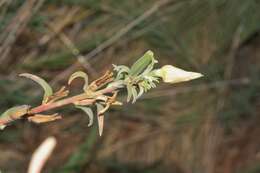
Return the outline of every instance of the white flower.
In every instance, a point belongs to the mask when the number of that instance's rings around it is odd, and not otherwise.
[[[164,82],[169,83],[177,83],[191,80],[202,77],[203,75],[201,73],[193,72],[186,71],[179,68],[175,67],[171,65],[166,65],[159,69],[155,70],[155,75],[158,76],[162,78]]]

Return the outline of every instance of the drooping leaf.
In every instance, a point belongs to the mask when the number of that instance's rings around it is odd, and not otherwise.
[[[88,107],[80,106],[76,106],[74,107],[78,108],[82,110],[88,115],[89,119],[88,127],[90,127],[93,123],[94,116],[93,113],[92,109]]]
[[[144,71],[145,71],[148,66],[155,61],[154,59],[154,55],[152,51],[148,50],[150,51],[148,51],[139,59],[133,64],[130,70],[130,71],[129,75],[132,76],[136,76],[143,72]]]
[[[30,106],[28,105],[22,105],[20,106],[16,106],[11,108],[7,110],[3,113],[1,114],[0,119],[0,129],[5,129],[3,128],[7,125],[4,125],[14,120],[16,120],[27,114],[29,110]]]
[[[78,72],[73,73],[70,77],[68,81],[68,85],[70,85],[73,80],[80,77],[81,78],[83,78],[85,82],[84,85],[83,90],[86,91],[88,86],[88,76],[85,72],[81,71],[76,71]]]
[[[53,91],[49,84],[43,79],[35,75],[27,73],[23,73],[23,74],[18,75],[24,77],[25,77],[30,79],[36,82],[37,83],[43,88],[44,92],[43,103],[47,103],[48,102],[48,98],[53,95]]]
[[[96,103],[97,109],[97,117],[98,123],[99,135],[102,136],[104,124],[104,115],[99,113],[104,109],[104,106],[102,104],[98,103]]]

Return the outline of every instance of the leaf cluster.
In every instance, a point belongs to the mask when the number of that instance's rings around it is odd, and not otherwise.
[[[115,76],[115,81],[120,81],[126,86],[127,92],[127,102],[131,101],[132,98],[132,103],[135,103],[137,99],[141,97],[144,93],[151,89],[156,87],[156,83],[159,83],[159,77],[155,75],[154,71],[154,65],[158,62],[154,57],[154,55],[152,51],[147,51],[142,57],[133,64],[130,68],[124,65],[113,65],[114,69],[117,73],[116,78]]]

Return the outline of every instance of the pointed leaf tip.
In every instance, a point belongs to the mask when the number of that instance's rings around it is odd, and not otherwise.
[[[101,110],[104,110],[104,106],[102,104],[98,103],[96,103],[97,109],[97,114],[98,126],[99,134],[101,137],[103,133],[104,123],[104,115],[99,113],[103,111]]]
[[[104,115],[98,115],[97,120],[98,118],[98,124],[99,134],[101,137],[103,133],[104,123]]]

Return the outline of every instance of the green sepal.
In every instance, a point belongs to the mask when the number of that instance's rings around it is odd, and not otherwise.
[[[137,76],[146,70],[148,66],[154,62],[156,62],[154,58],[154,54],[153,52],[149,50],[150,51],[148,51],[140,58],[134,63],[130,69],[130,71],[129,75],[132,76]]]

